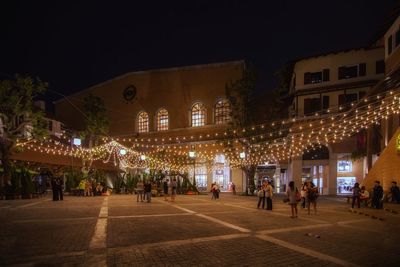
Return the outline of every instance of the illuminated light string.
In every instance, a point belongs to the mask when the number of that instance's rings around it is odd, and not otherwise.
[[[198,141],[203,141],[209,139],[216,139],[217,137],[224,138],[228,136],[237,135],[250,132],[267,129],[267,125],[276,128],[280,126],[282,129],[277,129],[273,131],[268,132],[270,136],[283,135],[282,131],[287,128],[288,130],[290,125],[303,120],[302,118],[294,118],[286,120],[273,122],[269,124],[261,124],[253,126],[246,128],[237,129],[232,131],[228,133],[226,130],[223,132],[219,132],[212,134],[201,134],[197,136],[193,135],[187,136],[163,137],[159,138],[151,138],[147,137],[137,138],[122,137],[106,138],[103,139],[104,142],[108,142],[110,140],[114,140],[120,142],[132,142],[136,144],[144,145],[148,145],[161,142],[166,144],[173,143],[191,142]],[[344,107],[340,106],[336,108],[329,108],[315,114],[316,116],[304,117],[305,120],[319,120],[319,118],[323,118],[328,115],[332,114],[331,119],[334,119],[335,116],[341,116],[342,113],[336,113],[338,115],[334,115],[334,111],[342,111]],[[381,97],[385,97],[385,93],[381,95],[374,95],[366,97],[358,102],[356,101],[346,104],[352,107],[356,106],[357,103],[375,103],[376,100],[380,101]],[[390,95],[395,95],[393,90],[387,93]]]
[[[279,161],[302,155],[304,150],[315,145],[326,145],[337,142],[352,135],[361,129],[366,128],[373,124],[379,124],[379,120],[386,119],[393,114],[399,114],[400,106],[400,96],[392,91],[389,96],[384,98],[376,96],[375,101],[370,101],[365,106],[339,114],[333,114],[326,118],[293,124],[286,132],[280,131],[286,136],[262,142],[257,141],[256,136],[251,136],[230,140],[221,140],[226,143],[217,143],[222,141],[214,139],[213,143],[196,145],[197,150],[218,146],[222,149],[217,149],[210,151],[198,151],[198,156],[211,162],[217,153],[225,153],[232,166],[239,166],[262,163],[268,160]],[[126,161],[126,155],[130,155],[129,166],[142,166],[151,165],[182,170],[188,170],[184,167],[189,163],[185,160],[178,157],[184,157],[190,147],[186,143],[170,145],[146,145],[140,144],[129,148],[113,141],[91,149],[70,147],[50,139],[41,143],[36,140],[27,142],[19,141],[18,145],[44,153],[74,156],[90,160],[97,160],[101,159],[105,162],[109,162],[113,157],[115,165],[117,161]],[[139,154],[147,154],[151,157],[148,161],[138,163]],[[168,154],[179,158],[172,160],[166,160],[164,156],[159,156],[160,151]],[[244,160],[239,160],[239,153],[244,150],[248,151],[248,157]],[[138,152],[137,147],[149,150]],[[125,155],[120,155],[120,150],[126,150]],[[226,149],[225,144],[233,146]],[[247,143],[246,146],[240,143]]]

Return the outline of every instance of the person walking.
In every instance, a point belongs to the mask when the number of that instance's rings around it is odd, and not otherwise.
[[[236,195],[236,185],[232,182],[231,186],[233,194],[234,195]]]
[[[166,179],[165,181],[164,179],[163,186],[164,200],[167,201],[168,201],[168,197],[169,183],[169,179]]]
[[[377,209],[382,209],[383,207],[382,201],[383,197],[383,189],[381,185],[380,186],[380,181],[376,180],[375,183],[375,187],[374,185],[373,192],[372,207],[376,208]]]
[[[136,189],[137,195],[137,202],[139,202],[139,197],[141,202],[143,202],[143,201],[144,185],[142,180],[139,180],[137,183]]]
[[[267,205],[266,210],[272,210],[272,203],[273,189],[271,184],[270,181],[267,181],[266,186],[264,190],[265,191],[266,207]]]
[[[176,197],[177,191],[177,183],[176,178],[173,178],[173,179],[170,184],[171,192],[171,201],[174,202]]]
[[[300,196],[299,190],[295,186],[294,181],[290,181],[289,184],[288,188],[286,192],[287,197],[289,205],[291,206],[291,218],[297,218],[298,211],[297,209],[298,199],[299,201],[301,197]]]
[[[266,208],[265,207],[265,193],[264,186],[258,186],[258,192],[257,194],[259,199],[258,200],[257,208],[259,209],[262,202],[262,209]]]
[[[311,181],[307,181],[306,183],[307,187],[306,199],[307,207],[307,211],[309,216],[310,214],[310,208],[311,204],[313,205],[314,213],[315,216],[317,213],[317,203],[318,193],[317,189]]]
[[[354,208],[355,202],[357,199],[357,205],[359,209],[360,207],[360,196],[361,190],[359,186],[359,183],[356,182],[354,185],[354,187],[352,189],[352,208]]]
[[[148,204],[149,203],[151,202],[151,198],[152,194],[151,192],[152,188],[152,185],[150,181],[148,180],[144,185],[144,190]]]

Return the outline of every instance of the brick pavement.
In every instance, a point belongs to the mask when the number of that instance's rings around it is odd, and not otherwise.
[[[223,194],[220,200],[212,201],[209,196],[178,196],[176,203],[166,202],[161,198],[153,198],[152,203],[137,203],[133,195],[114,195],[107,198],[99,197],[91,197],[83,198],[66,196],[64,202],[54,202],[47,199],[0,201],[0,261],[2,266],[197,266],[374,266],[400,266],[398,243],[400,215],[380,210],[360,209],[362,214],[350,212],[349,206],[343,199],[322,197],[319,202],[318,215],[306,215],[305,211],[301,210],[297,219],[289,219],[290,211],[288,205],[284,204],[279,197],[274,198],[274,211],[261,210],[256,208],[257,197],[246,197]],[[383,221],[370,218],[373,216],[381,217]]]

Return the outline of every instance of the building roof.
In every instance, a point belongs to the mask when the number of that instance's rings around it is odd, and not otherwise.
[[[209,68],[216,68],[228,66],[241,65],[246,66],[245,60],[236,60],[238,61],[233,61],[221,62],[205,64],[199,64],[186,66],[166,68],[154,69],[145,70],[141,71],[136,71],[130,72],[120,75],[116,77],[102,82],[89,87],[55,101],[52,103],[56,103],[62,101],[67,97],[69,97],[80,94],[84,92],[106,84],[126,77],[132,75],[141,75],[151,73],[169,72],[187,70],[195,70]]]
[[[340,53],[345,53],[355,51],[359,51],[363,50],[368,51],[366,50],[382,49],[385,47],[381,46],[365,46],[366,47],[347,48],[349,49],[335,50],[326,52],[312,55],[296,59],[290,61],[288,62],[292,62],[296,63],[300,61],[307,60],[313,58],[324,57],[330,55],[336,55]]]

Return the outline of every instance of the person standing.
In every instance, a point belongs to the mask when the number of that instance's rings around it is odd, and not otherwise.
[[[258,201],[257,208],[260,208],[260,204],[262,203],[262,209],[266,208],[265,207],[265,195],[264,184],[263,186],[259,186],[258,188],[258,192],[257,194],[259,199]]]
[[[144,189],[147,201],[149,203],[151,202],[151,198],[152,194],[151,195],[152,186],[151,182],[148,180],[144,185]]]
[[[139,180],[137,183],[136,187],[137,197],[137,202],[139,202],[139,197],[141,202],[143,202],[143,201],[144,185],[142,180]]]
[[[236,185],[232,182],[231,186],[233,194],[234,195],[236,195]]]
[[[211,190],[212,196],[211,200],[214,200],[212,199],[216,200],[217,198],[217,194],[216,189],[217,191],[217,186],[215,182],[211,184]]]
[[[303,183],[302,185],[300,195],[301,193],[301,206],[304,210],[306,206],[306,199],[307,191],[307,187],[306,183]]]
[[[291,207],[291,214],[292,214],[291,218],[297,218],[298,211],[297,208],[298,201],[297,200],[298,196],[300,199],[300,194],[297,188],[298,187],[295,187],[294,181],[290,181],[289,184],[288,188],[286,192],[287,198],[288,198],[288,202]]]
[[[174,202],[176,197],[177,191],[177,183],[176,178],[173,178],[173,179],[170,184],[171,192],[171,201]]]
[[[311,181],[307,181],[306,183],[307,187],[307,191],[306,196],[307,207],[308,215],[310,215],[310,208],[311,204],[313,205],[314,213],[315,216],[317,213],[317,203],[318,193],[317,189]]]
[[[372,207],[376,208],[377,209],[382,209],[383,207],[382,203],[383,195],[383,189],[381,185],[380,186],[380,181],[376,180],[375,183],[375,187],[374,185],[373,192]]]
[[[265,189],[264,188],[265,192],[266,203],[267,205],[266,210],[272,210],[272,203],[273,189],[270,182],[271,181],[267,181]]]
[[[400,202],[400,190],[398,186],[397,187],[397,182],[393,181],[392,184],[390,191],[391,191],[392,198],[391,202],[399,204]]]
[[[169,179],[167,179],[163,182],[163,186],[164,200],[167,201],[168,201],[168,197],[169,183]]]
[[[57,177],[55,177],[51,174],[49,175],[51,178],[51,184],[53,196],[53,201],[58,201],[59,199],[58,188],[56,180]]]
[[[64,182],[62,174],[59,172],[58,171],[57,176],[55,179],[55,183],[57,190],[56,189],[57,195],[57,200],[63,200],[63,186]]]
[[[352,208],[354,208],[355,201],[357,200],[357,205],[359,209],[360,207],[360,196],[361,190],[359,186],[359,183],[356,182],[354,185],[354,187],[352,189],[352,194],[353,192],[352,199]]]

